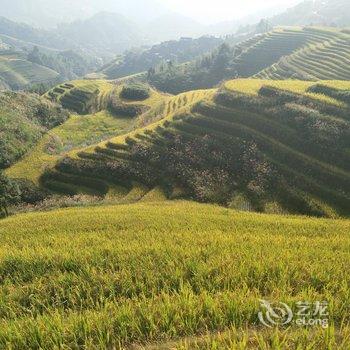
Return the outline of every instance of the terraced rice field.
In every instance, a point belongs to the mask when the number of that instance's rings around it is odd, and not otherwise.
[[[297,30],[281,29],[263,35],[257,36],[237,46],[242,53],[235,59],[236,67],[240,77],[249,77],[277,62],[280,58],[291,54],[296,50],[307,45],[310,36],[302,30],[296,29]],[[320,38],[316,38],[317,42]]]
[[[225,83],[224,87],[230,91],[248,94],[257,95],[263,86],[268,86],[298,94],[301,94],[323,102],[340,106],[345,106],[343,102],[323,93],[313,93],[310,89],[312,86],[319,85],[327,86],[333,89],[346,91],[350,89],[350,81],[338,81],[332,80],[326,81],[322,81],[317,84],[314,82],[295,80],[280,80],[256,79],[236,79]]]
[[[165,110],[165,115],[168,116],[173,114],[177,112],[183,108],[184,107],[188,107],[201,100],[209,97],[212,96],[215,91],[216,90],[195,90],[197,91],[186,92],[178,95],[172,98],[167,104]]]
[[[275,32],[270,33],[246,54],[250,57],[254,50],[260,53],[256,56],[260,63],[260,56],[265,57],[261,51],[265,50],[267,58],[264,62],[267,64],[273,55],[276,63],[263,67],[264,63],[261,64],[262,71],[255,75],[258,78],[280,80],[284,79],[319,80],[330,80],[334,79],[346,80],[350,80],[350,35],[340,31],[307,28],[301,31],[290,31],[291,34],[277,34],[281,37],[282,43],[277,39]],[[295,36],[301,45],[289,46],[290,39],[290,35]],[[242,57],[243,65],[253,64],[243,55]],[[244,74],[250,73],[254,75],[253,71],[244,71]]]
[[[235,146],[235,137],[253,141],[286,181],[281,192],[260,205],[260,210],[265,211],[275,210],[333,217],[349,215],[349,185],[350,181],[349,166],[349,101],[345,98],[350,88],[349,83],[335,81],[315,83],[291,81],[271,82],[252,79],[228,82],[216,94],[212,91],[181,95],[170,100],[166,106],[169,111],[178,111],[149,126],[112,139],[81,151],[70,154],[73,162],[84,164],[86,173],[73,167],[69,171],[63,167],[58,167],[59,171],[50,175],[57,181],[62,179],[62,172],[68,171],[67,175],[88,178],[92,173],[94,177],[94,188],[100,188],[100,195],[105,195],[111,183],[132,189],[134,182],[142,183],[151,190],[153,186],[146,182],[142,173],[138,175],[127,175],[127,182],[121,174],[111,172],[104,175],[102,171],[94,171],[102,164],[112,164],[120,161],[127,166],[136,163],[131,152],[136,145],[166,150],[170,140],[178,135],[190,139],[210,135],[219,140],[225,140],[228,149]],[[177,108],[190,100],[200,101],[189,107]],[[239,204],[239,208],[254,207],[249,201]],[[157,164],[155,173],[162,169],[162,164]],[[64,182],[69,184],[69,179],[65,177]],[[167,195],[172,198],[172,190]],[[238,202],[233,197],[233,204]],[[144,165],[152,168],[152,164]],[[336,139],[337,147],[333,143]],[[100,181],[97,185],[96,178]]]
[[[80,114],[88,114],[92,112],[99,111],[106,108],[106,102],[109,94],[113,88],[112,84],[103,80],[78,80],[67,83],[65,83],[55,87],[46,94],[48,98],[56,102],[60,102],[64,108],[68,109]]]
[[[91,104],[90,109],[91,113],[86,110],[90,108],[78,109],[82,112],[85,111],[84,115],[73,113],[67,122],[48,132],[40,142],[20,161],[5,171],[9,176],[15,178],[25,178],[38,184],[40,177],[46,169],[53,167],[55,163],[70,152],[82,150],[91,145],[107,140],[120,134],[124,134],[131,131],[139,121],[142,116],[135,118],[125,118],[116,115],[112,115],[106,108],[107,102],[110,95],[114,93],[118,94],[123,86],[117,86],[105,81],[97,81],[83,80],[62,84],[48,92],[47,97],[60,102],[66,107],[69,107],[62,100],[67,101],[64,96],[68,96],[74,106],[81,104]],[[161,94],[153,90],[151,96],[146,100],[142,101],[142,104],[151,107],[151,114],[155,108],[157,110],[162,101],[166,101],[169,97]],[[72,90],[84,92],[90,96],[85,102],[76,94],[72,93]],[[84,188],[85,192],[93,193],[95,192]],[[133,101],[123,101],[123,103],[133,103]]]

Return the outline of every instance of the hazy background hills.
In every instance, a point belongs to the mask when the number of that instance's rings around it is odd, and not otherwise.
[[[24,22],[35,26],[52,28],[63,22],[71,22],[80,19],[86,19],[100,12],[109,12],[118,13],[138,22],[143,22],[151,20],[167,12],[169,10],[159,2],[152,0],[133,0],[125,1],[103,0],[17,0],[10,1],[5,0],[0,0],[1,15],[14,20]]]
[[[49,0],[0,0],[0,16],[15,22],[25,23],[31,27],[21,25],[1,20],[0,27],[0,33],[22,40],[59,49],[87,49],[91,51],[115,54],[121,52],[134,46],[151,45],[161,41],[176,39],[184,36],[197,37],[210,34],[218,35],[233,34],[242,26],[253,25],[267,17],[272,25],[327,25],[350,26],[350,0],[285,0],[274,6],[268,6],[269,3],[274,4],[274,0],[267,0],[265,10],[258,10],[262,6],[254,0],[247,1],[252,12],[247,16],[239,17],[239,11],[231,11],[232,3],[226,12],[232,19],[215,23],[209,16],[206,21],[199,22],[193,15],[194,2],[189,7],[188,13],[175,13],[174,9],[181,9],[180,6],[171,5],[171,0],[132,0],[128,1],[100,0],[77,0],[73,1],[63,0],[59,1]],[[221,3],[227,0],[218,0],[218,8]],[[238,5],[243,7],[248,5]]]
[[[56,71],[61,80],[72,79],[97,70],[112,60],[120,62],[112,68],[112,72],[136,72],[141,68],[151,68],[147,62],[159,62],[163,59],[180,63],[212,49],[213,41],[192,42],[196,49],[192,52],[188,49],[189,44],[179,39],[185,37],[198,38],[204,35],[226,36],[231,35],[230,45],[242,40],[270,29],[274,26],[285,26],[304,25],[350,27],[350,0],[278,0],[268,0],[263,4],[256,0],[248,0],[238,7],[234,2],[226,0],[217,0],[217,10],[204,24],[200,20],[206,10],[206,4],[202,4],[197,0],[188,3],[188,14],[183,0],[176,2],[172,0],[132,0],[128,1],[100,0],[55,0],[0,0],[0,81],[0,85],[21,88],[26,84],[33,82],[29,71],[37,71],[39,64],[53,71],[42,70],[42,77],[39,81],[46,81],[45,75],[49,73],[51,83]],[[230,20],[213,23],[225,9]],[[263,18],[267,19],[257,31],[257,25]],[[250,15],[239,17],[243,12],[250,10]],[[150,51],[143,54],[142,50],[149,50],[153,47]],[[22,73],[28,74],[23,79]],[[162,42],[162,46],[154,46]],[[16,83],[8,82],[15,79]]]
[[[304,1],[280,14],[271,18],[271,24],[276,25],[333,25],[343,27],[350,26],[350,0],[307,0],[309,1]]]
[[[273,0],[267,0],[264,5],[256,0],[247,0],[247,5],[239,4],[238,9],[234,1],[227,3],[226,16],[230,18],[224,21],[214,20],[220,18],[219,14],[209,16],[205,22],[200,20],[205,4],[196,7],[197,0],[192,1],[188,6],[188,13],[184,8],[182,0],[177,4],[171,0],[133,0],[127,1],[101,0],[77,0],[73,1],[63,0],[0,0],[0,16],[4,17],[15,22],[25,23],[33,27],[45,29],[41,36],[49,34],[53,37],[53,47],[59,49],[76,46],[94,47],[100,43],[95,39],[101,39],[101,46],[114,53],[119,53],[130,47],[146,44],[153,44],[165,40],[178,39],[183,36],[197,37],[203,35],[212,34],[219,35],[232,34],[237,31],[240,27],[257,23],[263,18],[268,18],[273,25],[327,25],[350,26],[350,0],[284,0],[277,3]],[[19,39],[24,40],[30,39],[37,44],[37,32],[33,40],[31,36],[34,32],[33,28],[25,27]],[[240,16],[241,8],[250,9],[249,15]],[[217,7],[226,4],[227,0],[218,0]],[[12,35],[5,32],[2,26],[0,34]],[[61,41],[58,46],[58,36]]]

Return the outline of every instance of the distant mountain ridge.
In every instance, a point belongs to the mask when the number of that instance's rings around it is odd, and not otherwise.
[[[145,19],[150,20],[162,15],[169,10],[155,0],[131,0],[127,1],[101,0],[43,0],[13,0],[9,2],[8,0],[0,0],[1,15],[13,20],[22,22],[39,27],[53,28],[58,24],[68,22],[72,22],[79,19],[86,19],[94,15],[99,12],[104,11],[116,13],[126,16],[132,20],[144,22]]]
[[[307,0],[287,10],[281,14],[271,18],[271,24],[276,25],[323,25],[328,26],[332,25],[341,27],[350,26],[350,0]]]
[[[55,29],[48,30],[44,29],[38,29],[26,24],[14,22],[4,17],[0,17],[0,34],[37,45],[44,46],[52,49],[61,50],[73,49],[76,50],[80,49],[96,56],[112,56],[117,53],[120,53],[134,45],[137,46],[142,44],[144,40],[137,25],[121,15],[105,12],[101,12],[88,19],[76,21],[69,24],[61,24]],[[4,42],[9,39],[3,38]]]
[[[180,15],[168,13],[145,25],[135,23],[124,16],[116,13],[106,12],[100,12],[87,19],[77,20],[71,23],[63,23],[57,26],[57,28],[48,30],[35,28],[27,24],[15,22],[4,17],[0,17],[0,37],[4,35],[3,41],[11,45],[15,44],[14,39],[19,40],[36,45],[58,50],[81,50],[98,57],[102,57],[112,59],[116,54],[120,54],[129,49],[146,45],[150,46],[163,41],[178,39],[183,36],[194,37],[199,37],[206,33],[206,27],[190,19]],[[28,46],[21,42],[20,46]]]
[[[157,41],[162,41],[179,38],[179,28],[181,28],[181,36],[197,37],[202,35],[208,32],[208,27],[192,19],[182,15],[174,13],[167,13],[155,19],[145,26],[144,30],[147,35],[153,38]]]
[[[118,14],[106,12],[101,12],[88,19],[76,21],[70,24],[62,24],[53,32],[64,38],[68,38],[77,46],[83,49],[86,49],[98,55],[113,55],[117,53],[121,53],[133,46],[138,46],[144,43],[145,41],[140,28],[137,24]]]

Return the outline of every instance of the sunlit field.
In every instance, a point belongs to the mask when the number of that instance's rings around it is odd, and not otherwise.
[[[321,349],[347,349],[349,344],[349,273],[347,267],[350,256],[350,221],[243,213],[215,206],[176,201],[168,202],[57,210],[50,212],[19,215],[0,222],[1,251],[0,338],[1,348],[18,349],[97,349],[154,346],[158,348],[241,349],[312,349],[311,345]],[[319,326],[301,327],[293,324],[273,330],[264,326],[259,322],[260,299],[287,303],[294,310],[298,301],[327,301],[329,306],[329,329],[324,329]]]

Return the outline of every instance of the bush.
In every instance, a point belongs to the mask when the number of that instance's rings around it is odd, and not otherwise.
[[[49,196],[49,193],[45,190],[37,186],[32,182],[28,180],[24,179],[17,179],[19,180],[15,180],[20,192],[20,201],[21,203],[32,204],[36,204],[43,201],[43,200]]]
[[[139,100],[141,101],[146,99],[150,97],[150,89],[147,85],[134,83],[134,84],[127,85],[123,87],[121,92],[120,95],[121,98],[129,100]]]
[[[145,106],[139,105],[134,105],[122,103],[118,103],[120,104],[110,104],[109,106],[109,110],[115,115],[123,117],[132,118],[133,118],[142,114],[146,112],[149,108]]]
[[[116,116],[129,118],[133,118],[142,114],[149,110],[149,108],[150,107],[139,104],[128,104],[121,101],[116,95],[112,95],[109,99],[107,107],[110,112],[114,115]]]
[[[34,94],[9,92],[0,92],[0,168],[5,168],[10,166],[32,148],[46,131],[63,123],[68,117],[68,113],[55,103],[50,102],[46,99]]]

